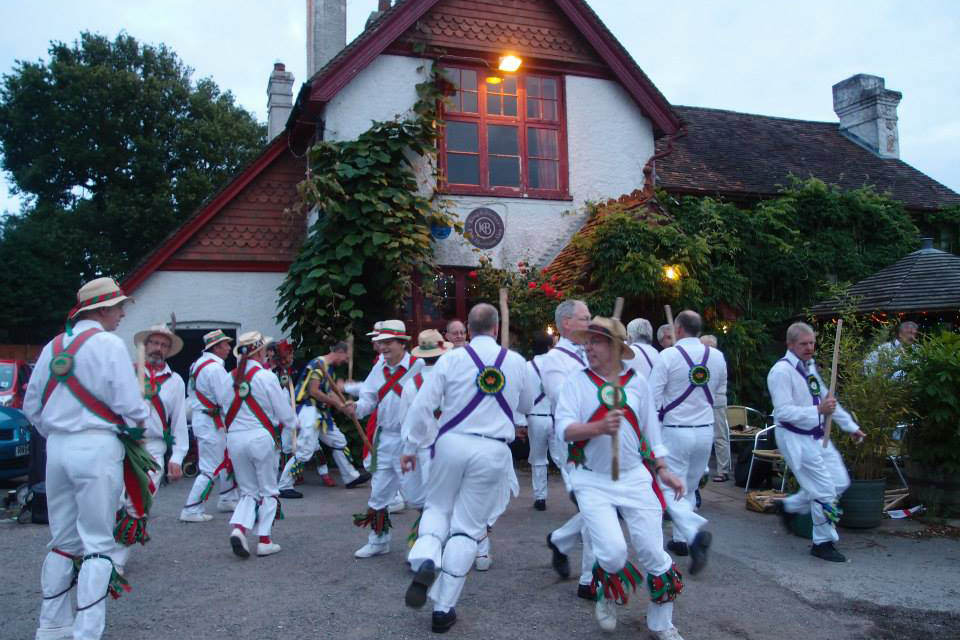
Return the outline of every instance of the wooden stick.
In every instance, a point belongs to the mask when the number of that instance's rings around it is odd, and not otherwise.
[[[620,443],[619,430],[611,435],[611,479],[618,482],[620,473]],[[616,297],[613,312],[613,318],[619,321],[621,319],[624,302],[624,297]],[[623,391],[619,384],[619,374],[612,382],[614,390],[614,396],[615,406],[618,405]]]
[[[676,340],[674,324],[674,320],[672,312],[670,305],[665,305],[665,311],[667,322],[670,328],[670,334],[673,339],[673,342],[676,343]]]
[[[508,292],[507,288],[503,287],[499,289],[499,301],[501,320],[501,325],[500,336],[501,346],[508,349],[510,345],[509,328],[509,319]]]
[[[136,368],[140,390],[142,397],[146,397],[146,393],[145,382],[146,378],[145,361],[146,355],[145,348],[145,344],[142,342],[137,345],[137,357]]]
[[[327,382],[330,389],[344,405],[348,404],[343,394],[337,386],[327,370],[325,362],[320,369],[324,376],[324,378]],[[369,451],[374,451],[374,447],[370,442],[364,430],[359,423],[355,415],[348,415],[357,431],[360,438]]]
[[[353,380],[354,360],[354,354],[355,338],[353,333],[351,332],[347,339],[348,353],[348,371],[347,380]]]
[[[298,432],[298,421],[296,403],[295,392],[292,380],[288,376],[287,385],[290,398],[291,407],[295,416],[297,419],[294,423],[292,435],[292,451],[291,455],[296,455],[296,447]]]
[[[838,319],[833,354],[833,359],[831,371],[831,377],[828,398],[834,397],[836,389],[837,369],[839,356],[841,332],[843,322],[842,318]],[[832,423],[832,413],[827,415],[824,429],[823,448],[827,448],[830,441],[830,435]]]

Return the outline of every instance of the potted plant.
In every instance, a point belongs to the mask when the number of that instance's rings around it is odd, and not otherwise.
[[[906,382],[914,409],[914,415],[908,426],[904,440],[906,459],[905,469],[912,496],[927,507],[928,514],[947,518],[960,516],[960,397],[957,392],[960,387],[960,334],[948,331],[943,331],[917,341],[904,368]]]

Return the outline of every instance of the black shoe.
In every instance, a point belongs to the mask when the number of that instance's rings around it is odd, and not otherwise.
[[[696,507],[698,510],[701,506],[702,502],[701,494],[699,488],[695,491],[695,501]]]
[[[350,482],[345,485],[346,488],[354,488],[359,486],[367,482],[371,479],[372,475],[367,471],[363,471],[355,480]]]
[[[568,556],[560,551],[552,541],[549,533],[547,539],[547,544],[552,553],[552,566],[559,576],[563,579],[568,579],[570,576],[570,568]]]
[[[691,575],[696,575],[707,565],[708,551],[712,541],[712,534],[708,531],[699,531],[696,535],[689,548],[691,559],[691,563],[689,571]]]
[[[596,593],[592,585],[588,584],[578,584],[577,592],[577,596],[580,598],[591,601],[596,601]]]
[[[674,555],[684,557],[688,555],[689,551],[687,543],[678,541],[670,540],[667,544],[667,550],[674,554]]]
[[[542,511],[546,511],[546,504],[545,499],[538,499],[534,501],[533,506],[535,510]]]
[[[818,544],[814,544],[811,549],[811,555],[812,555],[821,559],[833,562],[845,562],[846,560],[845,556],[835,549],[834,543],[831,541]]]
[[[294,489],[285,489],[279,492],[279,497],[286,499],[299,499],[303,498],[303,493]]]
[[[456,613],[453,607],[449,611],[445,612],[434,611],[432,615],[432,631],[435,633],[444,633],[454,626],[456,619]]]
[[[792,534],[793,532],[792,523],[796,515],[785,510],[782,499],[775,503],[774,511],[778,516],[783,527],[786,532]]]
[[[417,609],[421,608],[425,604],[427,597],[427,592],[434,582],[436,578],[436,569],[433,560],[425,560],[420,567],[415,573],[405,595],[405,602],[406,606]]]

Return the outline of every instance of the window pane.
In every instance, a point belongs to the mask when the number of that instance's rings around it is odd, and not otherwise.
[[[554,78],[541,78],[540,80],[542,84],[542,97],[550,99],[557,99],[557,80]]]
[[[501,157],[491,156],[489,159],[489,170],[490,186],[499,186],[520,187],[520,167],[519,158],[515,157]]]
[[[517,95],[517,81],[516,77],[506,77],[501,85],[502,89],[502,93],[506,94],[510,94]]]
[[[474,92],[462,92],[461,94],[462,104],[461,111],[469,113],[477,113],[478,98],[478,94]]]
[[[539,129],[531,128],[527,130],[528,146],[528,152],[531,157],[538,157],[554,159],[559,159],[558,148],[558,140],[557,131],[548,129]]]
[[[529,187],[535,189],[558,189],[558,167],[559,163],[551,160],[531,159],[529,165],[530,169],[529,182]]]
[[[468,123],[451,121],[446,123],[446,146],[449,151],[460,151],[479,152],[478,133],[478,125],[474,123]]]
[[[487,100],[487,113],[494,115],[500,115],[501,113],[502,95],[492,95],[488,93]]]
[[[516,96],[505,96],[503,100],[504,100],[503,109],[503,115],[508,116],[517,116],[517,100]]]
[[[479,156],[448,153],[447,158],[447,179],[448,183],[479,185]]]
[[[488,128],[488,150],[490,154],[505,155],[519,155],[518,136],[518,128],[515,126],[491,125]]]
[[[545,120],[555,121],[558,120],[557,113],[557,101],[543,100],[542,103],[543,112],[541,117]]]
[[[541,118],[540,109],[541,101],[537,99],[533,98],[527,98],[527,118],[539,119]]]
[[[528,77],[526,85],[527,87],[527,95],[530,97],[541,97],[541,79],[536,77]]]
[[[462,89],[471,90],[477,90],[477,72],[473,70],[462,70],[461,75],[460,85]]]

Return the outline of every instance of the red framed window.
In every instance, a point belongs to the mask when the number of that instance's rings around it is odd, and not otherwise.
[[[467,67],[446,67],[444,73],[453,86],[453,91],[443,111],[445,128],[440,147],[441,189],[450,194],[481,194],[559,199],[569,199],[567,149],[561,77],[556,75],[518,74],[505,77],[499,85],[485,82],[487,70]]]

